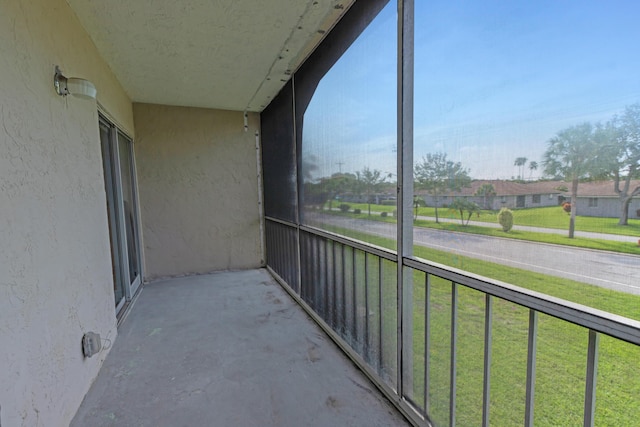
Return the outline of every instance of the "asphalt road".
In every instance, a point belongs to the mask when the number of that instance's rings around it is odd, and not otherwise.
[[[550,275],[561,277],[619,291],[640,295],[640,260],[639,256],[546,244],[462,233],[458,233],[415,227],[414,232],[414,244],[451,252],[452,254],[474,258]],[[362,231],[383,237],[396,238],[396,224],[317,214],[314,219],[332,225]],[[518,278],[514,277],[511,283],[518,285]]]

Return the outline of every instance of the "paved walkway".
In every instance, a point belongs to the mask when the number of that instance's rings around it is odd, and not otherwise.
[[[638,243],[640,240],[640,236],[634,236],[611,234],[593,232],[581,231],[576,230],[574,233],[575,237],[580,237],[613,241]],[[526,231],[551,234],[568,235],[568,229],[559,229],[517,225],[513,225],[513,230]],[[470,221],[469,225],[500,229],[501,225],[497,223],[478,221]],[[440,222],[451,223],[460,223],[460,218],[450,218],[442,216],[438,218]],[[435,217],[418,215],[419,220],[435,221]],[[381,213],[377,211],[372,211],[372,215],[378,215]],[[333,208],[332,211],[339,211],[339,208]]]
[[[607,240],[623,242],[632,242],[636,243],[640,240],[640,236],[632,236],[611,234],[591,232],[581,231],[576,230],[574,233],[575,237],[581,237],[595,239]],[[568,235],[568,230],[549,228],[526,226],[518,225],[514,225],[513,230],[525,231],[563,235]],[[496,223],[476,221],[470,221],[469,225],[501,229],[500,224]],[[440,222],[455,223],[460,223],[460,219],[438,217]],[[418,219],[423,220],[435,221],[435,217],[422,216],[418,216]]]

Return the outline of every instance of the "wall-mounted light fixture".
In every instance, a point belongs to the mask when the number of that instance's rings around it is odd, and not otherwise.
[[[61,96],[73,95],[74,96],[85,99],[96,99],[97,91],[94,84],[87,80],[79,78],[68,78],[64,76],[58,66],[55,67],[54,82],[54,86],[57,93]]]

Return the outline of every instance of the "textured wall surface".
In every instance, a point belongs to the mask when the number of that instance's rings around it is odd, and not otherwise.
[[[130,133],[133,127],[131,104],[64,0],[1,0],[0,8],[0,426],[65,426],[69,423],[98,372],[107,351],[84,360],[81,350],[81,336],[89,330],[114,339],[116,332],[110,254],[96,102],[74,98],[64,99],[55,94],[53,87],[54,65],[58,64],[68,75],[87,78],[97,85],[100,102]]]
[[[259,267],[261,261],[260,246],[255,143],[255,132],[259,127],[259,115],[249,113],[249,130],[244,133],[242,112],[163,106],[147,104],[133,104],[137,138],[135,144],[145,254],[146,278],[209,272],[215,270]]]

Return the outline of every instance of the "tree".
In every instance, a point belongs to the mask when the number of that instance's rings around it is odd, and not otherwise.
[[[525,157],[517,157],[514,162],[514,166],[518,166],[518,179],[524,179],[524,168],[528,159]]]
[[[436,223],[439,223],[438,212],[438,198],[446,192],[459,191],[470,184],[471,180],[467,171],[460,162],[455,163],[447,159],[446,153],[428,153],[419,163],[415,165],[414,171],[415,189],[423,189],[433,196],[435,204]]]
[[[362,189],[366,195],[368,207],[368,216],[371,216],[371,212],[370,208],[371,202],[371,196],[377,192],[378,192],[381,186],[385,179],[381,172],[377,169],[371,170],[366,166],[362,171],[356,172],[356,179],[360,184]]]
[[[355,176],[351,174],[335,173],[331,177],[323,179],[323,186],[325,190],[328,194],[329,202],[329,210],[332,211],[332,203],[335,198],[340,195],[346,192],[351,186]]]
[[[424,207],[426,205],[424,199],[418,195],[414,195],[413,199],[414,211],[414,220],[417,220],[419,215],[419,209],[420,207]]]
[[[536,171],[538,168],[538,162],[534,161],[531,161],[530,163],[529,161],[530,178],[529,178],[531,181],[532,177],[533,171]]]
[[[480,207],[475,203],[468,200],[464,198],[457,198],[450,204],[449,208],[456,210],[460,213],[461,223],[464,226],[468,225],[471,217],[474,213],[480,212]],[[464,215],[465,211],[467,214],[466,222],[465,223]]]
[[[640,185],[631,189],[631,180],[640,176],[640,104],[636,103],[625,108],[624,112],[620,117],[615,116],[607,127],[613,136],[612,171],[614,182],[614,190],[619,197],[621,210],[620,212],[619,225],[628,225],[628,214],[630,202],[634,196],[640,195]]]
[[[603,152],[600,138],[602,134],[600,125],[595,126],[590,123],[587,122],[567,128],[558,132],[555,136],[548,141],[547,149],[544,154],[543,166],[545,175],[571,182],[571,210],[569,226],[569,238],[574,238],[578,185],[581,179],[601,177],[606,170],[608,165]]]
[[[494,187],[491,183],[484,183],[476,191],[475,195],[483,197],[483,205],[484,209],[490,209],[492,198],[496,196],[497,194]]]

